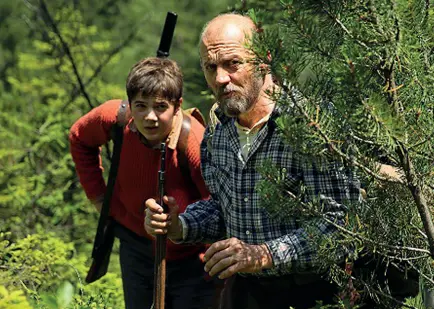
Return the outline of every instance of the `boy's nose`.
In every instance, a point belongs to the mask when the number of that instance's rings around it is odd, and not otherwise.
[[[149,110],[149,112],[145,114],[144,119],[147,121],[152,121],[156,122],[158,119],[157,115],[156,114],[152,109],[150,112]]]

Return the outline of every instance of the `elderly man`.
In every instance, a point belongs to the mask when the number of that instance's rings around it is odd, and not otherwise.
[[[317,299],[326,304],[333,303],[337,288],[322,277],[314,263],[316,245],[296,218],[273,218],[260,204],[260,197],[254,186],[263,178],[256,169],[267,159],[272,161],[285,175],[288,182],[288,189],[295,192],[303,185],[308,199],[323,198],[330,218],[343,218],[342,202],[359,200],[359,183],[348,175],[344,175],[339,167],[332,164],[328,169],[321,169],[313,165],[308,165],[291,147],[283,142],[276,126],[276,119],[281,113],[271,98],[266,93],[276,87],[269,73],[255,66],[252,62],[253,55],[246,47],[256,26],[249,18],[234,14],[225,14],[211,20],[202,33],[200,47],[201,62],[205,77],[218,102],[218,107],[215,112],[220,122],[213,128],[208,126],[201,147],[201,161],[203,177],[211,193],[211,198],[189,205],[185,213],[177,215],[177,201],[171,197],[164,197],[171,213],[165,214],[153,198],[147,201],[145,227],[148,233],[155,235],[167,233],[169,238],[177,243],[213,242],[205,255],[205,269],[210,275],[228,279],[223,294],[222,308],[311,308]],[[335,228],[320,219],[310,226],[309,233],[313,231],[322,235],[335,233]]]

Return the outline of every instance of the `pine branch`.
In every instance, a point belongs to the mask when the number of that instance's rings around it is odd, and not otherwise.
[[[337,148],[330,138],[321,130],[320,126],[316,123],[315,119],[312,119],[307,112],[294,96],[292,91],[288,86],[282,85],[285,91],[289,96],[292,102],[302,114],[308,123],[313,125],[311,126],[315,132],[318,132],[321,137],[326,143],[331,151],[335,153],[345,161],[361,169],[366,173],[371,176],[380,181],[386,182],[397,183],[402,185],[406,184],[401,180],[382,176],[376,173],[368,168],[364,165],[358,162]]]
[[[412,151],[413,149],[425,144],[430,141],[431,141],[432,137],[433,136],[428,136],[427,138],[415,144],[408,147],[408,151]]]
[[[403,166],[407,181],[406,185],[410,190],[414,198],[426,232],[428,237],[428,241],[430,248],[431,255],[434,257],[434,226],[427,203],[421,188],[415,181],[416,177],[413,166],[408,156],[408,151],[402,152],[406,149],[401,143],[400,152],[398,149],[398,155],[401,159],[401,165]],[[313,129],[320,134],[331,150],[337,154],[346,161],[360,168],[370,175],[379,180],[398,183],[404,185],[406,184],[402,180],[383,177],[375,173],[368,168],[353,159],[338,149],[321,129],[317,123],[313,128]],[[314,119],[311,118],[294,96],[293,92],[288,87],[284,90],[289,94],[292,102],[299,110],[308,122],[309,123],[316,123]]]
[[[326,4],[322,0],[321,3],[323,5],[323,9],[326,14],[337,24],[338,24],[341,29],[355,42],[359,45],[363,47],[374,54],[381,60],[381,56],[374,50],[367,45],[362,41],[354,36],[347,28],[343,23],[341,20],[331,13],[331,11],[326,8]]]
[[[77,67],[75,60],[66,41],[64,40],[62,35],[59,30],[56,23],[50,13],[48,9],[44,0],[40,0],[40,7],[48,20],[50,26],[60,41],[63,49],[67,56],[72,66],[74,74],[79,85],[80,91],[85,98],[88,104],[90,110],[94,108],[89,95],[86,90],[85,86],[82,79]],[[108,160],[111,161],[111,153],[110,148],[107,143],[105,146]]]
[[[403,246],[397,246],[379,242],[375,240],[372,240],[357,233],[349,230],[338,224],[332,220],[329,219],[326,214],[323,213],[316,210],[311,207],[306,203],[300,200],[295,194],[287,190],[284,192],[294,199],[298,201],[304,210],[309,210],[313,216],[319,217],[329,224],[331,225],[343,233],[365,242],[365,243],[369,243],[379,247],[382,247],[394,251],[406,251],[424,253],[430,256],[430,251],[425,249]]]
[[[313,50],[317,51],[320,55],[327,59],[336,61],[344,64],[347,65],[347,61],[344,59],[333,56],[329,51],[325,50],[320,46],[317,44],[313,44],[314,41],[309,33],[308,34],[303,26],[302,28],[302,24],[297,22],[295,18],[291,16],[290,16],[299,33],[301,35],[308,40],[309,43],[313,43],[311,45],[313,49]]]
[[[110,60],[124,48],[128,45],[128,43],[132,41],[136,35],[138,29],[134,29],[126,38],[125,40],[108,53],[107,57],[101,62],[95,70],[92,75],[83,85],[88,86],[99,74],[102,70],[110,61]],[[70,104],[74,102],[77,97],[79,93],[80,88],[75,87],[72,91],[70,100],[61,108],[62,111],[66,111],[65,110]]]
[[[421,255],[413,257],[403,257],[393,256],[386,254],[380,253],[382,252],[376,252],[379,254],[383,257],[390,259],[397,260],[401,262],[407,262],[430,258],[430,254],[428,253]]]
[[[421,276],[426,280],[432,284],[434,285],[434,281],[433,278],[428,277],[427,275],[422,272],[410,261],[408,261],[408,263],[412,268],[413,269]]]
[[[421,230],[412,222],[411,221],[410,225],[419,232],[419,233],[423,238],[428,239],[427,235]]]
[[[77,65],[68,45],[63,38],[63,37],[58,28],[56,23],[50,13],[48,9],[44,0],[40,0],[40,7],[43,12],[48,20],[50,26],[60,41],[63,49],[67,56],[72,66],[74,74],[76,78],[79,85],[80,90],[82,94],[85,98],[88,104],[91,110],[94,106],[91,101],[90,97],[87,92],[81,77],[78,71]]]
[[[434,259],[434,224],[431,215],[429,207],[421,186],[418,184],[416,175],[413,164],[409,156],[408,150],[406,148],[401,142],[398,142],[399,148],[398,146],[397,153],[401,162],[407,181],[407,186],[412,194],[417,206],[424,228],[428,238],[428,241],[430,248],[431,255]]]
[[[367,288],[368,288],[368,291],[372,292],[375,294],[379,295],[388,299],[392,301],[396,304],[401,306],[402,307],[413,309],[421,309],[410,305],[409,305],[404,302],[397,299],[396,299],[390,295],[387,294],[378,289],[372,288],[370,283],[365,281],[361,279],[352,277],[354,279],[357,281],[357,280]]]
[[[398,250],[399,251],[406,251],[424,253],[428,255],[430,255],[430,251],[425,249],[411,247],[405,246],[397,246],[379,242],[365,237],[359,234],[346,229],[340,225],[335,223],[335,222],[327,218],[325,215],[318,212],[317,215],[321,215],[322,219],[333,226],[338,229],[342,232],[367,243],[373,244],[373,245],[394,251]]]

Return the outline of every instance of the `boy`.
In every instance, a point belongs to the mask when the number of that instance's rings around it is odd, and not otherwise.
[[[186,174],[182,162],[178,162],[178,144],[184,115],[181,110],[183,81],[182,72],[173,60],[158,58],[146,58],[133,66],[127,78],[126,89],[132,117],[125,127],[120,162],[109,213],[116,220],[115,234],[120,240],[120,259],[126,309],[150,309],[153,298],[153,281],[154,269],[153,238],[144,231],[144,202],[149,198],[158,196],[158,170],[160,166],[160,142],[166,142],[166,174],[165,193],[176,197],[179,202],[179,211],[183,212],[186,206],[199,199],[207,198],[209,194],[202,178],[200,168],[200,144],[204,131],[203,126],[192,116],[184,156],[187,160],[190,176]],[[70,142],[71,152],[79,178],[88,198],[100,212],[106,187],[102,173],[100,147],[110,141],[110,128],[115,125],[121,100],[110,100],[97,107],[79,119],[72,127],[70,133]],[[203,266],[198,256],[205,251],[205,245],[178,245],[167,242],[167,273],[166,308],[180,309],[203,308],[210,308],[215,289],[213,281],[205,281]]]

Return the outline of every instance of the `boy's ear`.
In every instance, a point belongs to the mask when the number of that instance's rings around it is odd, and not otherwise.
[[[177,112],[179,108],[181,108],[183,100],[182,96],[176,103],[175,108]]]

